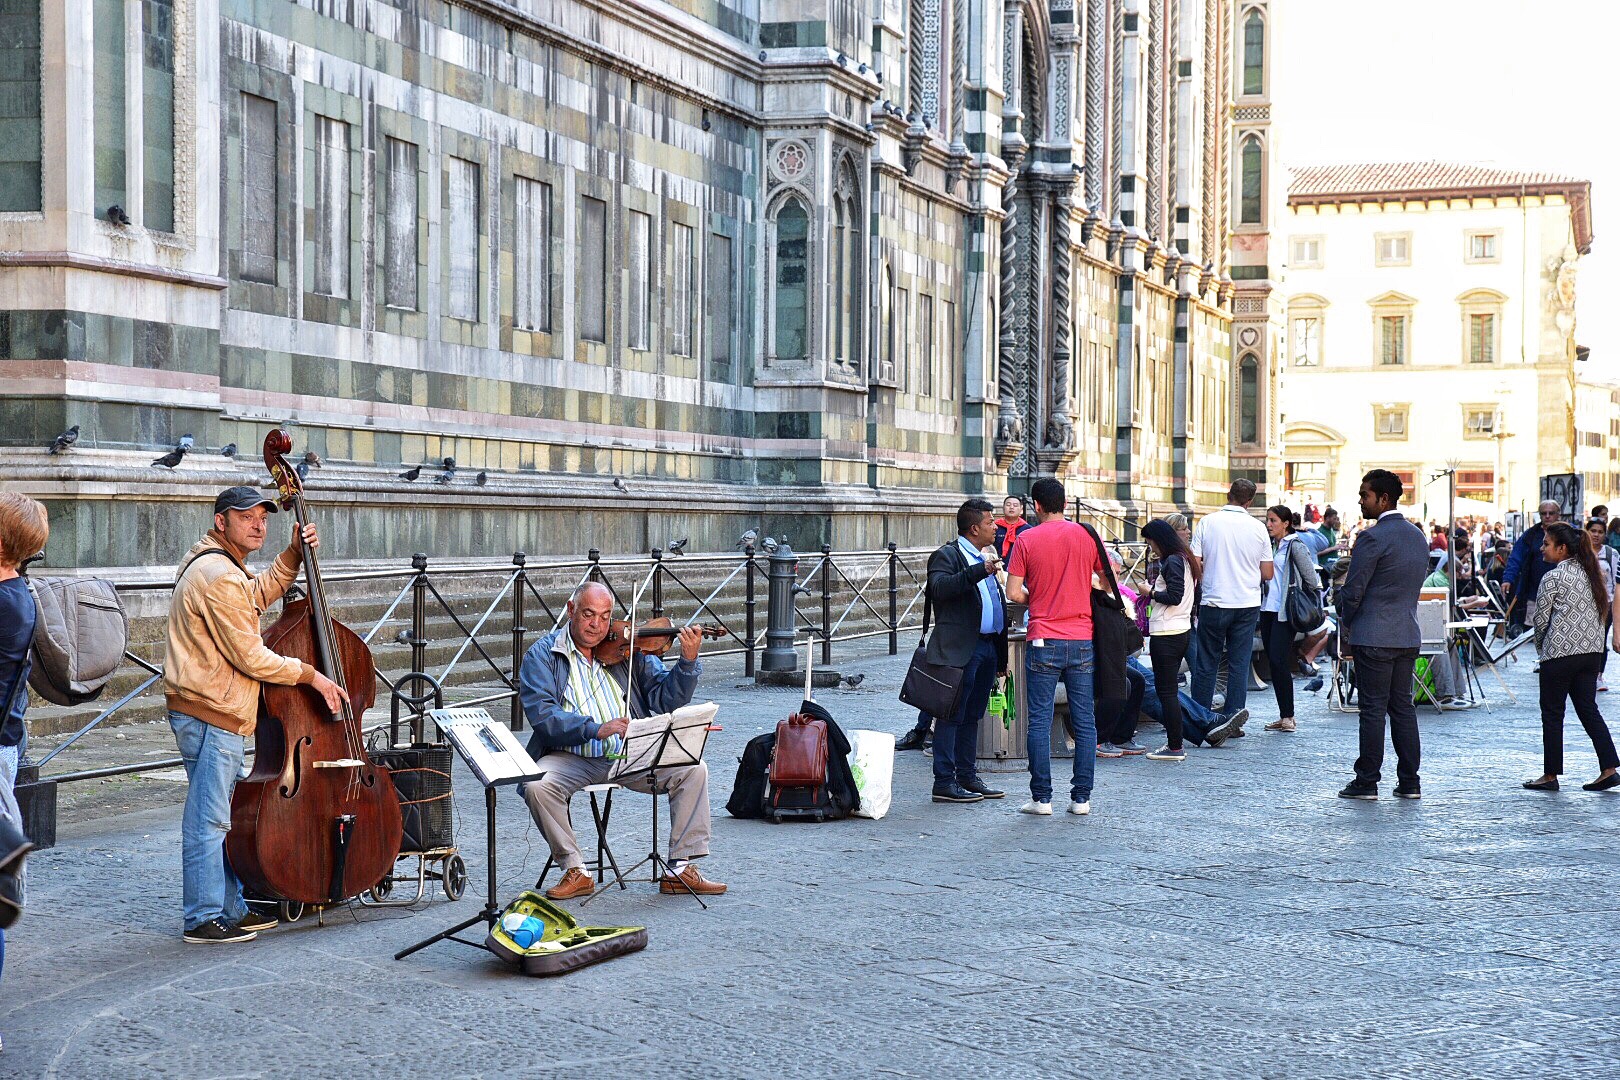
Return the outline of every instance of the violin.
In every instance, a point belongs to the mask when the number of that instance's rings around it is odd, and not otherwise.
[[[633,627],[635,653],[661,657],[669,650],[674,639],[684,629],[674,625],[671,619],[666,617],[649,620]],[[630,656],[632,625],[626,620],[613,620],[606,636],[592,651],[593,657],[600,665],[611,666],[623,662]],[[728,630],[718,625],[693,623],[705,639],[712,640],[727,636]]]
[[[232,867],[245,886],[260,896],[310,904],[337,903],[365,892],[390,872],[398,856],[402,834],[401,811],[390,773],[367,758],[361,720],[375,699],[376,675],[372,654],[358,634],[331,616],[315,551],[302,537],[310,517],[296,469],[285,457],[293,445],[287,431],[276,429],[264,441],[264,461],[279,489],[281,506],[295,515],[307,595],[283,604],[282,616],[261,635],[268,649],[310,664],[350,695],[335,714],[311,685],[262,685],[253,771],[235,787],[226,850]]]

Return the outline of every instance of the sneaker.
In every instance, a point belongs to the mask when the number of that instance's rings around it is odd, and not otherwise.
[[[279,925],[279,921],[276,917],[256,911],[250,908],[245,916],[236,922],[236,926],[242,930],[255,933],[273,929]]]
[[[1465,699],[1456,697],[1440,699],[1439,706],[1442,711],[1457,711],[1466,710],[1472,708],[1474,704]]]
[[[1145,755],[1147,760],[1158,761],[1177,762],[1186,761],[1186,748],[1172,749],[1167,745]]]
[[[1402,784],[1398,784],[1394,790],[1395,797],[1402,799],[1417,800],[1422,798],[1420,784],[1414,783],[1410,785]]]
[[[1240,737],[1244,726],[1250,717],[1250,712],[1245,707],[1232,714],[1231,719],[1237,729],[1235,735]]]
[[[1217,748],[1223,745],[1239,729],[1235,717],[1221,719],[1222,720],[1206,732],[1204,741],[1211,747]]]
[[[1050,816],[1053,812],[1050,801],[1041,801],[1032,799],[1019,808],[1020,813],[1038,816]]]
[[[1136,743],[1134,739],[1122,744],[1117,743],[1113,746],[1124,755],[1129,756],[1144,755],[1148,748]]]
[[[1211,710],[1218,713],[1224,708],[1226,695],[1221,693],[1216,693],[1212,695]]]
[[[1090,811],[1089,799],[1085,801],[1071,801],[1068,809],[1068,813],[1073,815],[1082,816],[1089,815]]]
[[[1378,798],[1377,785],[1366,785],[1353,781],[1338,793],[1338,798],[1367,801],[1376,801]]]
[[[1124,751],[1110,743],[1097,743],[1096,756],[1100,758],[1119,758],[1124,756]]]
[[[208,944],[219,943],[232,943],[250,941],[257,937],[256,932],[240,928],[221,918],[216,918],[183,932],[183,942]]]

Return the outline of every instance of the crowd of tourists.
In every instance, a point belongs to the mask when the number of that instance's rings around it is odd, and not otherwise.
[[[1499,523],[1465,521],[1426,531],[1402,511],[1403,481],[1388,470],[1372,470],[1360,483],[1358,528],[1347,528],[1336,509],[1253,508],[1257,487],[1242,477],[1231,484],[1226,505],[1192,524],[1177,513],[1145,523],[1144,590],[1129,586],[1119,555],[1091,526],[1066,519],[1067,493],[1055,478],[1032,486],[1033,522],[1018,495],[1004,499],[999,518],[989,501],[969,498],[957,511],[957,537],[932,554],[926,587],[935,617],[926,660],[961,672],[960,688],[948,715],[919,715],[916,727],[896,743],[902,751],[933,746],[934,802],[974,803],[1006,796],[983,781],[976,768],[978,728],[992,695],[1009,673],[1009,633],[1025,638],[1023,671],[1030,797],[1020,810],[1035,815],[1053,814],[1051,751],[1059,685],[1067,696],[1063,727],[1075,747],[1067,811],[1090,814],[1097,759],[1141,755],[1154,762],[1182,762],[1193,747],[1219,747],[1248,733],[1250,675],[1271,687],[1277,711],[1266,732],[1297,733],[1296,678],[1309,693],[1323,689],[1325,661],[1337,660],[1336,676],[1359,712],[1360,746],[1343,799],[1377,800],[1387,737],[1396,754],[1396,798],[1422,798],[1418,699],[1448,710],[1472,707],[1467,668],[1503,649],[1534,641],[1540,685],[1545,771],[1522,786],[1556,791],[1563,768],[1563,721],[1569,702],[1594,745],[1600,772],[1586,790],[1620,788],[1620,760],[1597,704],[1609,644],[1620,652],[1620,521],[1612,527],[1602,506],[1581,527],[1562,521],[1558,503],[1542,504],[1539,522],[1510,542]],[[1418,614],[1423,599],[1446,604],[1444,642],[1425,641]],[[1164,741],[1153,751],[1135,740],[1142,719],[1162,724]]]

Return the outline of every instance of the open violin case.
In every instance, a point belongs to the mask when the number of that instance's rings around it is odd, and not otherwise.
[[[647,946],[647,933],[644,927],[584,927],[567,911],[533,890],[526,890],[505,908],[502,918],[490,930],[485,943],[489,951],[529,975],[538,976],[558,975],[643,949]],[[545,923],[545,931],[542,938],[526,949],[518,945],[503,928],[505,916],[514,913],[536,917]]]

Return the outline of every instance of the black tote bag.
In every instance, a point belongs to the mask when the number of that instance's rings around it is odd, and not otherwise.
[[[913,656],[899,695],[901,701],[937,719],[952,717],[955,712],[965,668],[932,663],[927,660],[927,638],[931,613],[931,599],[927,594],[925,586],[925,602],[921,638]]]

